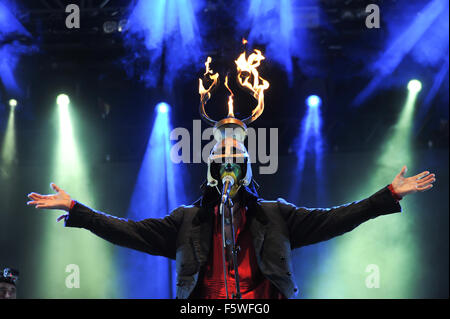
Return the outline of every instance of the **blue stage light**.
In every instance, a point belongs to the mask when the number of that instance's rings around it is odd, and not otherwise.
[[[140,76],[150,87],[155,87],[160,83],[161,69],[164,66],[163,83],[166,87],[171,87],[182,69],[191,64],[197,65],[203,58],[200,30],[205,30],[198,24],[196,12],[202,5],[203,0],[136,0],[128,7],[130,14],[127,19],[126,29],[121,33],[124,37],[124,44],[136,54],[123,59],[127,71]],[[148,57],[149,66],[145,68],[138,68],[134,67],[137,58]]]
[[[159,102],[161,103],[158,103],[156,107],[159,113],[167,113],[169,110],[169,106],[168,104],[164,102]]]
[[[405,79],[400,75],[411,69],[411,62],[405,63],[402,67],[402,62],[407,55],[418,64],[427,67],[431,66],[436,68],[445,63],[445,59],[448,54],[448,29],[449,21],[448,15],[449,5],[448,0],[431,0],[418,12],[417,6],[413,4],[405,8],[397,9],[399,15],[407,15],[411,23],[405,27],[399,23],[400,19],[389,19],[385,18],[388,22],[389,33],[394,34],[390,38],[389,42],[385,50],[374,63],[368,67],[374,76],[370,82],[357,96],[353,102],[353,106],[359,106],[364,102],[381,87],[384,86],[391,81],[385,81],[389,78],[393,81],[397,78]],[[411,16],[415,18],[410,19]]]
[[[170,107],[167,103],[161,102],[155,106],[155,113],[152,117],[151,132],[135,184],[128,211],[127,218],[137,221],[149,218],[163,218],[178,206],[186,202],[185,195],[186,191],[182,180],[186,175],[181,165],[172,162],[171,157],[172,144],[170,137],[172,129],[170,121]],[[120,278],[125,284],[122,290],[124,298],[174,298],[176,291],[176,267],[174,261],[160,256],[150,256],[137,251],[124,251],[121,257],[124,270]],[[137,272],[141,275],[136,276]]]
[[[290,81],[292,81],[294,69],[294,60],[303,72],[313,74],[318,71],[313,62],[319,62],[318,55],[314,54],[317,49],[313,42],[309,33],[310,29],[319,26],[321,22],[319,18],[321,14],[319,1],[315,0],[250,0],[241,2],[246,4],[238,12],[236,16],[236,24],[241,34],[248,34],[248,48],[256,44],[260,45],[265,44],[265,55],[268,61],[275,61],[281,65],[286,72]]]
[[[319,182],[321,180],[322,168],[323,144],[323,138],[321,130],[322,124],[322,119],[320,110],[321,100],[319,96],[315,95],[311,95],[306,99],[306,103],[308,106],[301,123],[299,132],[295,142],[295,146],[298,160],[295,181],[296,179],[296,184],[292,188],[292,196],[296,196],[296,192],[300,191],[299,187],[301,183],[307,157],[311,157],[314,161],[316,173]],[[317,192],[321,191],[318,187]]]
[[[16,17],[21,15],[17,9],[13,1],[0,1],[0,86],[4,86],[8,92],[13,92],[16,94],[21,92],[19,83],[17,83],[15,75],[15,69],[22,55],[32,52],[35,48],[31,46],[23,44],[18,40],[11,41],[11,39],[15,39],[19,37],[32,37],[29,33],[22,25]]]
[[[306,104],[310,107],[320,107],[322,103],[322,101],[320,97],[316,95],[310,95],[306,100]]]

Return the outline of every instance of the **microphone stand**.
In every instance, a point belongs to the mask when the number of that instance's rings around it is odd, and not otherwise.
[[[234,219],[232,209],[234,205],[229,195],[232,186],[234,181],[226,179],[223,187],[222,198],[220,206],[220,213],[222,217],[222,257],[224,278],[225,288],[227,299],[229,299],[227,279],[226,273],[227,271],[226,266],[225,249],[226,251],[225,228],[225,208],[226,206],[231,217],[231,230],[232,258],[235,274],[236,294],[232,294],[232,299],[241,299],[237,258],[237,254],[239,249],[236,248],[235,238],[234,223]]]

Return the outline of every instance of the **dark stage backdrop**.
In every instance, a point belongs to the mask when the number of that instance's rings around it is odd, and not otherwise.
[[[448,298],[449,192],[448,150],[417,150],[408,173],[414,174],[426,169],[436,172],[437,180],[432,191],[412,195],[402,201],[403,212],[394,216],[384,216],[368,222],[352,232],[328,241],[293,251],[294,274],[300,289],[300,298]],[[18,290],[18,298],[41,298],[42,287],[51,290],[46,296],[72,297],[62,291],[66,289],[63,281],[59,287],[46,284],[48,278],[42,274],[42,266],[52,267],[52,260],[44,260],[49,253],[42,250],[42,241],[46,236],[48,218],[55,220],[59,213],[54,211],[41,211],[26,206],[28,192],[50,193],[49,185],[50,164],[30,162],[13,166],[11,170],[2,172],[0,210],[0,266],[12,266],[20,269],[21,274]],[[296,156],[281,157],[276,175],[259,175],[255,166],[255,177],[261,186],[260,195],[267,200],[282,197],[298,206],[317,207],[329,207],[355,201],[368,196],[390,183],[401,167],[392,170],[392,176],[375,187],[370,183],[379,168],[376,164],[377,153],[335,153],[323,154],[323,178],[318,181],[313,167],[307,163],[300,187],[294,194]],[[88,184],[90,189],[96,192],[96,209],[125,218],[140,166],[139,162],[107,162],[101,163],[86,163]],[[120,274],[127,271],[123,258],[127,255],[126,249],[109,244],[104,245],[109,253],[90,256],[92,263],[100,266],[81,270],[81,276],[103,276],[105,271],[102,265],[109,264],[117,270],[105,281],[106,290],[96,295],[85,291],[83,296],[102,298],[123,298],[128,296],[122,289],[125,285]],[[187,183],[184,192],[191,203],[199,196],[199,186],[205,178],[206,168],[204,164],[183,164],[186,175],[177,177]],[[53,254],[64,254],[76,260],[83,251],[72,251],[67,247],[51,246]],[[378,269],[379,277],[378,287],[368,287],[368,276],[374,275],[374,269]],[[76,237],[87,230],[65,229],[57,235]],[[81,290],[86,289],[97,290],[82,280]],[[80,201],[85,201],[76,193],[71,193],[72,197]],[[94,244],[103,240],[90,234]],[[158,296],[158,291],[149,291],[149,296]],[[157,279],[158,275],[148,268],[150,275]],[[148,282],[141,282],[139,289],[144,289]],[[71,185],[58,185],[69,190]],[[319,184],[322,192],[315,192]],[[185,187],[175,180],[170,182]],[[56,226],[63,228],[62,222]],[[64,268],[55,271],[65,272]]]

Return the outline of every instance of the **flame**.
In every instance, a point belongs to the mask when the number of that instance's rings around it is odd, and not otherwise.
[[[269,82],[259,76],[259,73],[257,69],[260,66],[261,60],[266,59],[259,50],[255,49],[253,53],[246,59],[244,51],[235,62],[237,66],[238,76],[237,78],[240,85],[245,88],[249,89],[252,93],[253,96],[258,102],[257,106],[253,109],[252,114],[252,118],[256,118],[255,119],[261,115],[264,109],[264,92],[269,86]]]
[[[261,115],[264,110],[264,92],[269,86],[269,82],[259,76],[259,73],[257,69],[265,58],[260,51],[255,49],[253,54],[252,52],[247,59],[245,50],[235,62],[237,67],[237,80],[240,86],[249,90],[258,103],[247,120],[251,122]],[[199,78],[199,92],[201,96],[201,113],[210,121],[212,121],[207,115],[205,111],[205,105],[211,97],[212,91],[218,84],[219,80],[219,74],[213,72],[210,66],[212,60],[209,56],[205,63],[205,68],[204,79],[208,79],[213,83],[207,88],[204,87],[203,80]],[[228,84],[228,74],[225,78],[225,85],[230,93],[228,100],[228,117],[234,117],[234,110],[233,99],[234,95]],[[247,40],[243,39],[242,43],[246,44]]]
[[[205,63],[205,68],[206,70],[204,74],[204,78],[210,78],[208,79],[212,81],[212,83],[206,90],[203,84],[203,80],[199,78],[199,92],[201,96],[201,100],[203,107],[211,97],[211,92],[217,84],[218,83],[219,75],[218,73],[213,73],[212,69],[210,69],[210,64],[212,60],[211,57],[208,57],[206,62]]]
[[[234,117],[234,110],[233,99],[234,95],[230,88],[229,89],[228,82],[228,74],[225,78],[225,82],[224,83],[227,89],[229,90],[230,94],[229,98],[228,99],[228,117]]]

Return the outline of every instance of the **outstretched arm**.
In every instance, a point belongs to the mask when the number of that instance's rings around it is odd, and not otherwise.
[[[73,227],[84,228],[89,230],[98,236],[112,243],[151,254],[163,256],[171,258],[175,258],[175,249],[178,230],[183,217],[183,210],[180,208],[175,210],[169,215],[163,218],[151,218],[136,222],[129,220],[112,216],[92,209],[72,200],[70,196],[64,191],[54,184],[51,184],[52,188],[58,193],[50,195],[44,195],[32,193],[27,196],[32,200],[26,204],[33,205],[39,209],[53,209],[64,210],[69,213],[58,217],[57,221],[64,219],[66,227]]]
[[[327,240],[352,230],[362,223],[375,217],[402,211],[398,201],[405,196],[417,192],[429,190],[435,180],[435,175],[427,171],[408,178],[405,177],[406,169],[405,165],[400,173],[394,178],[393,182],[368,198],[352,203],[325,209],[314,209],[302,207],[297,207],[282,200],[278,201],[280,210],[287,223],[289,229],[291,245],[293,249],[299,247]]]

